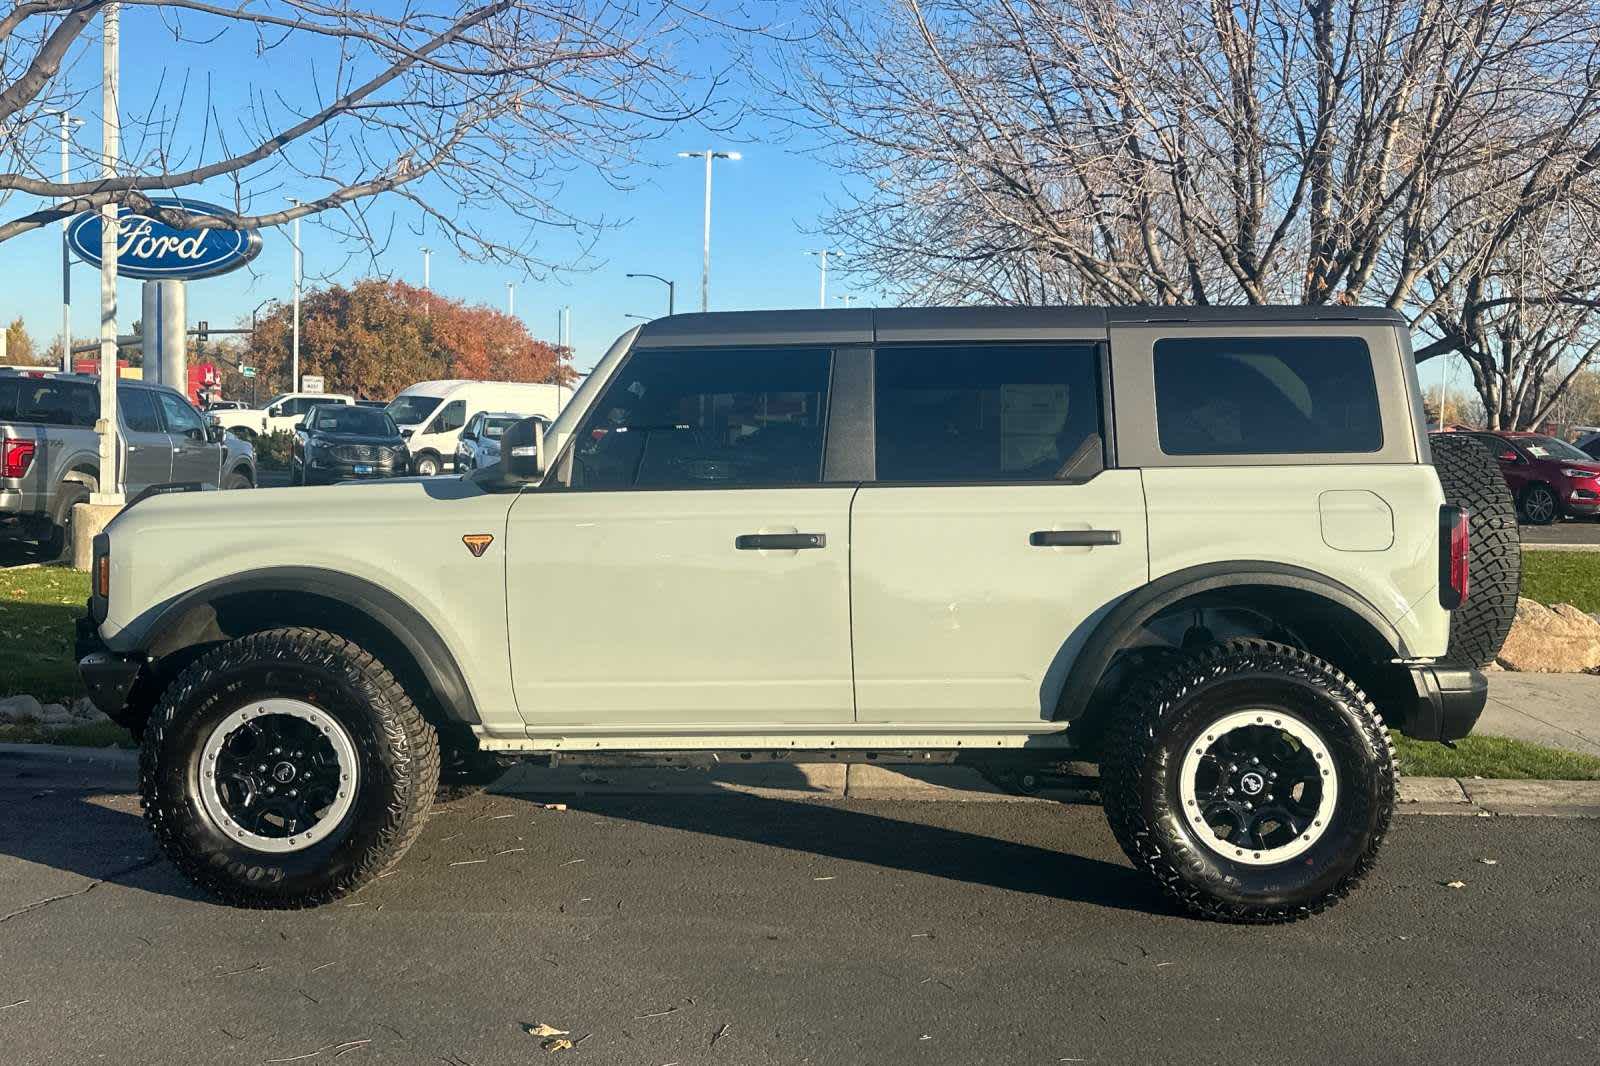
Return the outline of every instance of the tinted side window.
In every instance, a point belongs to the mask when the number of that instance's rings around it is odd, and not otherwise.
[[[1154,346],[1154,377],[1160,447],[1168,455],[1351,453],[1375,452],[1383,446],[1379,403],[1370,354],[1364,341],[1350,337],[1302,337],[1265,339],[1189,338],[1159,340]]]
[[[168,431],[174,435],[204,436],[202,418],[186,400],[175,394],[163,390],[157,393]]]
[[[818,483],[821,479],[826,402],[832,354],[826,349],[710,349],[706,350],[643,350],[632,355],[598,400],[574,449],[572,485],[579,488],[698,487]]]
[[[449,432],[459,428],[464,424],[466,406],[464,400],[457,400],[449,403],[440,411],[430,431],[435,432]]]
[[[98,392],[95,386],[80,382],[49,379],[23,379],[16,382],[14,417],[19,421],[53,425],[92,428],[98,416]],[[12,406],[0,399],[0,408]]]
[[[154,397],[149,390],[132,388],[118,388],[118,405],[122,421],[129,431],[160,433],[164,431],[158,416]]]
[[[1044,481],[1068,475],[1069,471],[1104,464],[1098,360],[1093,346],[984,346],[877,349],[875,368],[876,474],[882,481]]]

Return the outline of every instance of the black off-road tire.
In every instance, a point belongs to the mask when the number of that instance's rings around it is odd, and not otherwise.
[[[1204,648],[1129,694],[1109,732],[1102,762],[1102,796],[1113,833],[1133,864],[1153,877],[1167,896],[1192,915],[1247,925],[1289,922],[1321,912],[1348,894],[1373,866],[1393,816],[1398,776],[1391,741],[1373,705],[1352,681],[1332,665],[1300,649],[1259,639],[1234,639]],[[1290,712],[1312,728],[1330,752],[1338,773],[1339,792],[1329,825],[1307,850],[1279,864],[1255,865],[1233,861],[1199,837],[1203,831],[1184,817],[1179,784],[1184,754],[1225,714],[1255,709]]]
[[[284,909],[317,906],[354,892],[397,862],[420,832],[437,787],[439,758],[436,734],[387,668],[367,651],[342,637],[310,628],[286,628],[255,633],[224,644],[194,661],[167,687],[145,730],[140,761],[140,788],[146,820],[167,857],[197,886],[223,902],[242,907]],[[200,761],[205,739],[218,722],[254,700],[284,697],[307,702],[336,719],[351,734],[358,764],[357,795],[339,825],[314,845],[286,853],[253,849],[228,837],[199,800]]]
[[[1483,443],[1465,433],[1441,433],[1430,436],[1434,464],[1448,502],[1464,507],[1470,511],[1469,599],[1451,614],[1448,660],[1461,666],[1481,667],[1494,662],[1512,626],[1521,585],[1521,548],[1517,520],[1518,508],[1493,455]]]

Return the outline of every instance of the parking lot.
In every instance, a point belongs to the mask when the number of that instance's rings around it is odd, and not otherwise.
[[[1598,821],[1402,816],[1374,880],[1328,915],[1290,927],[1240,929],[1175,917],[1124,861],[1095,807],[1032,803],[823,803],[747,796],[589,799],[557,812],[526,796],[484,796],[439,807],[402,867],[356,899],[317,911],[245,915],[202,900],[153,851],[122,771],[0,761],[0,862],[1,1026],[9,1063],[148,1062],[525,1062],[546,1057],[530,1025],[570,1030],[573,1060],[600,1063],[889,1063],[1591,1061],[1600,1030],[1594,990],[1600,971]]]

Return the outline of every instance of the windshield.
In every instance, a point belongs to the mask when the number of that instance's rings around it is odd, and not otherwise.
[[[1592,462],[1592,457],[1572,445],[1553,437],[1543,436],[1532,436],[1517,438],[1517,443],[1535,458]]]
[[[491,417],[485,419],[483,430],[483,436],[497,441],[503,434],[506,429],[520,419],[507,417]]]
[[[385,411],[346,405],[324,405],[316,408],[312,428],[321,433],[362,435],[367,436],[398,436],[398,430],[394,422]]]
[[[441,403],[441,398],[437,397],[414,395],[406,395],[395,398],[385,409],[395,422],[402,425],[412,425],[419,424]]]

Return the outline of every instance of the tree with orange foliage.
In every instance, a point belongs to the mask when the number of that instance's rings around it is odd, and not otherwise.
[[[398,281],[366,278],[347,288],[339,285],[307,290],[301,297],[301,374],[323,375],[328,391],[348,392],[363,398],[387,399],[417,381],[447,378],[511,381],[554,382],[559,369],[561,383],[569,383],[575,378],[564,350],[533,337],[521,320],[484,305],[473,305]],[[292,331],[292,309],[278,302],[260,319],[246,353],[268,391],[287,389]]]

